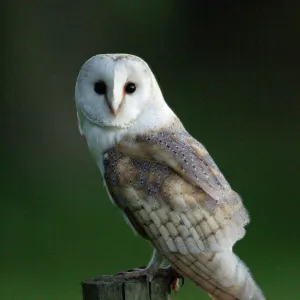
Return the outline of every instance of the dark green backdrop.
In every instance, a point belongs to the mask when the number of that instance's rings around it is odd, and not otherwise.
[[[133,234],[116,208],[112,206],[104,190],[99,173],[88,152],[84,139],[78,134],[73,92],[77,74],[84,61],[94,54],[109,52],[128,52],[142,57],[149,63],[157,77],[166,99],[190,132],[206,146],[235,190],[241,194],[252,218],[246,237],[235,246],[236,252],[247,264],[268,298],[272,300],[300,300],[299,197],[300,63],[300,5],[287,2],[278,6],[271,1],[99,1],[36,1],[6,0],[4,46],[5,54],[3,75],[5,84],[2,94],[2,113],[4,122],[1,145],[2,159],[1,169],[2,181],[0,211],[0,300],[80,300],[80,281],[97,275],[111,273],[145,264],[152,252],[148,244]],[[189,282],[173,299],[209,299],[206,295]]]

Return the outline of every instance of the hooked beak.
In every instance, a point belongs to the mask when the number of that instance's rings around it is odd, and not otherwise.
[[[125,96],[123,87],[121,86],[122,82],[122,80],[118,80],[117,82],[116,79],[113,83],[111,88],[109,89],[108,90],[106,96],[105,94],[106,101],[111,112],[114,117],[116,117],[118,114],[122,105],[123,101]]]
[[[119,108],[118,110],[118,108],[116,109],[110,106],[110,109],[114,117],[116,117],[118,113]]]
[[[113,98],[111,102],[108,98],[106,98],[107,102],[108,105],[111,112],[114,117],[116,117],[119,111],[123,101],[123,97],[121,100],[122,101],[117,101],[114,99]]]

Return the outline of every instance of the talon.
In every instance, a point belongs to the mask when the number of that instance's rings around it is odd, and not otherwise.
[[[171,283],[171,290],[173,290],[176,294],[179,290],[179,288],[182,288],[185,282],[185,281],[184,277],[180,276],[176,277],[178,276],[174,277],[172,282]],[[182,281],[181,286],[180,285],[180,280]]]
[[[182,282],[181,287],[182,288],[185,282],[185,281],[184,277],[181,277]]]

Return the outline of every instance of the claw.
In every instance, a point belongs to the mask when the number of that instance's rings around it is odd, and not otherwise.
[[[180,287],[180,279],[182,282],[181,287],[183,287],[184,283],[184,277],[183,277],[176,272],[172,267],[164,268],[157,270],[150,268],[140,267],[142,268],[136,268],[128,270],[129,271],[121,272],[118,273],[114,276],[121,277],[127,279],[135,279],[143,277],[146,277],[148,282],[152,281],[154,277],[161,275],[164,276],[168,276],[170,279],[170,286],[171,290],[177,293]]]

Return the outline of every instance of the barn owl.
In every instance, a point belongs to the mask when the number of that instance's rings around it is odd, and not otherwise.
[[[149,281],[155,276],[164,260],[168,261],[173,269],[182,276],[190,279],[207,292],[212,299],[231,300],[261,300],[265,298],[245,265],[233,252],[232,246],[246,234],[244,227],[250,221],[239,194],[233,191],[204,146],[188,133],[178,118],[165,101],[155,77],[146,62],[137,56],[126,54],[101,54],[91,58],[82,66],[77,79],[75,90],[75,99],[80,133],[85,136],[89,150],[101,172],[109,197],[124,213],[127,220],[138,234],[149,241],[155,250],[147,267],[123,273],[128,278],[146,275]]]

